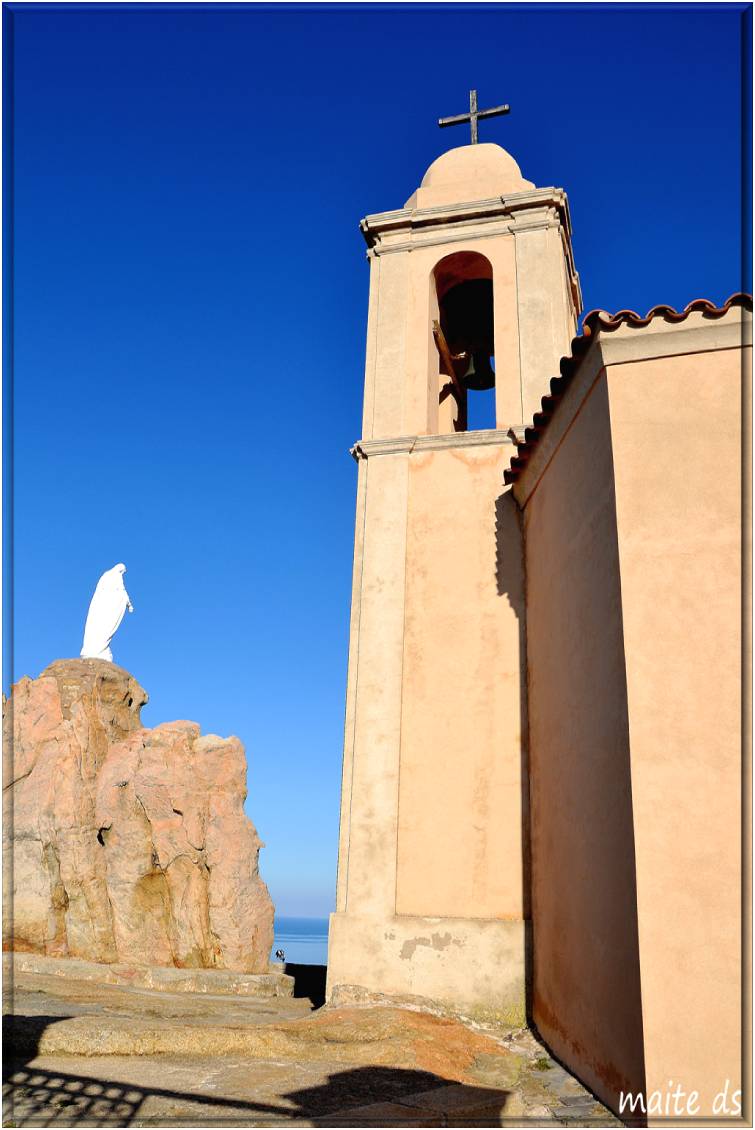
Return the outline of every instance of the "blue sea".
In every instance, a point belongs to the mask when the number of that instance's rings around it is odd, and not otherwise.
[[[281,949],[285,952],[285,961],[296,964],[327,965],[328,944],[328,918],[284,917],[276,916],[274,920],[274,939],[272,953],[273,960],[276,950]]]

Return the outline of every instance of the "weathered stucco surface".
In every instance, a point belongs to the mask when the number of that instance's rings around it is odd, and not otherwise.
[[[339,986],[359,987],[373,992],[423,997],[484,1010],[518,1023],[524,1018],[525,917],[522,815],[526,782],[522,689],[523,605],[522,550],[516,509],[500,485],[501,452],[512,444],[498,433],[484,443],[376,455],[360,460],[355,570],[337,913],[331,925],[328,974],[331,997]]]
[[[525,928],[524,921],[402,915],[362,915],[350,911],[331,915],[329,938],[328,996],[331,1003],[385,997],[440,1006],[464,1014],[518,1028],[525,1024],[524,966]]]

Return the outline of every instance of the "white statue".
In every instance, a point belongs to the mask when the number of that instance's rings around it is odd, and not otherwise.
[[[113,662],[113,657],[109,645],[122,620],[126,610],[133,613],[133,608],[122,578],[127,568],[120,562],[100,577],[91,600],[85,626],[81,657],[101,659]]]

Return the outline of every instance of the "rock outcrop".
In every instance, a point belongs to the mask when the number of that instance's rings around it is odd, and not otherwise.
[[[65,660],[52,663],[38,679],[21,678],[4,707],[4,814],[6,906],[4,948],[75,957],[99,962],[215,968],[251,973],[266,972],[273,938],[273,904],[258,871],[260,839],[242,807],[246,794],[246,760],[240,740],[200,734],[199,725],[184,720],[146,729],[140,725],[140,710],[147,700],[145,690],[122,668],[101,660]]]

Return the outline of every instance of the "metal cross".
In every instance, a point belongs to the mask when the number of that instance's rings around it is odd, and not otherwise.
[[[477,104],[477,90],[471,90],[469,96],[470,106],[469,113],[445,118],[439,119],[438,124],[441,128],[466,122],[470,122],[471,136],[471,144],[478,144],[478,130],[477,125],[478,119],[504,115],[510,111],[510,106],[506,104],[485,110],[478,111]]]

